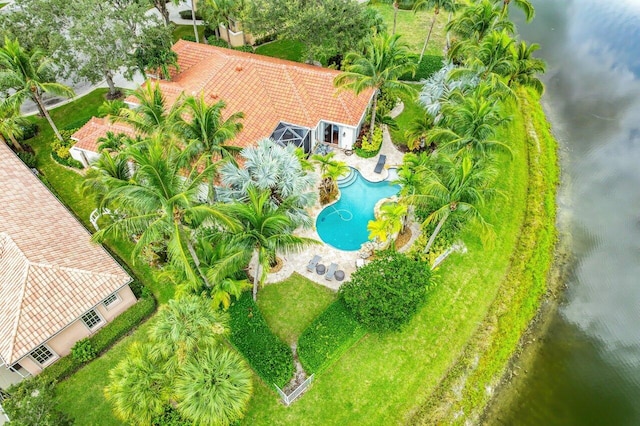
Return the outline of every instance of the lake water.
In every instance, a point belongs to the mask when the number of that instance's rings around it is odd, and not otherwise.
[[[564,181],[559,198],[560,228],[571,235],[570,246],[574,263],[560,305],[533,365],[518,384],[507,388],[504,393],[515,397],[509,407],[494,414],[488,423],[511,425],[640,425],[640,0],[531,0],[537,11],[536,19],[530,25],[517,18],[521,38],[541,44],[539,55],[548,62],[544,104],[560,144]]]

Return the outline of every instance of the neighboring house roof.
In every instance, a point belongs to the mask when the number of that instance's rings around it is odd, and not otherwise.
[[[123,133],[131,137],[135,137],[135,131],[128,125],[117,122],[112,123],[109,119],[105,118],[92,117],[90,121],[88,122],[71,136],[73,139],[79,141],[73,146],[77,148],[89,151],[98,152],[98,139],[105,136],[109,131],[117,135]]]
[[[223,48],[180,40],[171,48],[177,53],[179,70],[173,72],[171,81],[150,79],[150,83],[159,85],[169,107],[183,94],[196,95],[203,93],[206,101],[211,104],[223,100],[227,106],[223,113],[225,118],[236,112],[242,112],[246,115],[242,121],[244,129],[230,144],[243,147],[254,145],[260,138],[269,137],[280,122],[284,122],[313,129],[322,120],[358,127],[375,91],[368,89],[357,95],[347,90],[337,91],[332,82],[340,71]],[[76,145],[85,149],[95,143],[83,139],[84,127],[73,136],[81,141]],[[131,96],[125,101],[136,104],[136,97]],[[89,128],[87,139],[96,139]],[[90,122],[86,126],[96,126]]]
[[[0,144],[0,355],[7,364],[12,364],[57,333],[108,296],[129,283],[131,279],[115,260],[100,246],[91,242],[89,233],[38,179],[11,151],[5,144]]]

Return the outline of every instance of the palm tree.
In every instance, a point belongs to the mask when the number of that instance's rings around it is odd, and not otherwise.
[[[457,7],[457,0],[417,0],[413,6],[414,13],[420,10],[433,10],[433,16],[426,39],[420,54],[419,63],[422,61],[427,46],[435,23],[440,12],[441,9],[450,12],[454,12]]]
[[[213,307],[209,300],[193,295],[171,300],[160,308],[156,316],[155,321],[149,331],[149,335],[152,345],[149,355],[157,362],[163,363],[164,369],[171,375],[183,367],[189,357],[193,356],[201,348],[215,346],[228,331],[228,315]]]
[[[118,154],[114,155],[104,149],[98,159],[92,163],[82,183],[82,187],[83,195],[93,195],[98,206],[102,206],[104,196],[112,190],[118,187],[126,185],[132,175],[132,169],[126,155]]]
[[[173,383],[173,390],[177,403],[177,409],[182,416],[195,424],[204,425],[226,425],[235,424],[243,417],[252,394],[252,379],[251,371],[241,357],[236,353],[228,349],[224,349],[208,347],[188,359],[179,375]]]
[[[21,117],[18,110],[14,105],[8,104],[0,104],[0,142],[5,143],[9,140],[16,151],[22,151],[23,149],[17,139],[23,136],[23,126],[29,122],[25,118]]]
[[[544,91],[544,84],[536,75],[546,72],[546,65],[544,61],[532,56],[533,52],[539,49],[539,45],[534,43],[527,46],[526,42],[522,41],[513,46],[515,62],[515,71],[509,77],[508,85],[511,86],[514,84],[532,88],[541,96]]]
[[[201,186],[211,178],[212,167],[201,169],[198,163],[193,164],[190,170],[184,168],[185,161],[179,148],[160,134],[130,147],[126,151],[127,158],[133,162],[134,175],[123,185],[110,188],[102,198],[101,209],[120,210],[121,216],[111,224],[94,234],[94,240],[102,241],[109,236],[127,239],[134,235],[139,238],[132,251],[132,258],[136,260],[145,246],[154,243],[161,243],[166,249],[171,263],[178,269],[183,271],[188,280],[203,280],[207,287],[212,287],[202,270],[193,242],[193,229],[199,226],[212,226],[216,224],[231,228],[237,225],[223,212],[222,206],[204,204],[201,194]]]
[[[370,89],[374,90],[372,113],[369,135],[371,141],[373,137],[378,98],[381,90],[393,95],[402,93],[411,95],[415,94],[415,89],[409,84],[399,81],[400,77],[408,73],[415,73],[417,64],[408,56],[409,52],[407,45],[399,41],[400,35],[390,36],[386,34],[376,34],[364,40],[364,53],[351,51],[345,56],[346,70],[334,78],[334,87],[352,90],[357,94]]]
[[[292,235],[294,224],[285,211],[285,204],[275,208],[269,201],[271,195],[268,189],[260,190],[252,184],[247,189],[247,202],[237,202],[230,206],[231,212],[243,228],[233,236],[233,242],[253,252],[254,265],[253,272],[253,297],[256,301],[258,286],[263,284],[269,267],[275,259],[276,253],[296,252],[309,245],[319,243],[315,240]]]
[[[75,95],[72,89],[62,84],[52,82],[51,76],[53,76],[52,63],[39,48],[29,52],[22,48],[17,40],[11,40],[5,36],[4,46],[0,47],[0,79],[5,87],[16,90],[4,101],[19,107],[28,99],[32,100],[37,106],[41,114],[46,118],[58,139],[63,142],[62,137],[45,106],[42,97],[44,93],[67,97],[71,97]]]
[[[114,411],[117,417],[124,421],[139,424],[150,424],[153,418],[161,415],[169,401],[169,396],[166,390],[167,388],[166,377],[160,365],[152,360],[150,353],[150,345],[145,345],[135,342],[129,348],[128,355],[114,368],[109,373],[109,385],[104,388],[105,397],[113,404]]]
[[[450,149],[459,154],[469,149],[473,154],[483,157],[489,152],[496,149],[502,149],[511,152],[509,147],[505,143],[492,139],[499,127],[510,120],[503,116],[500,104],[491,99],[477,95],[462,97],[459,103],[449,102],[443,108],[443,126],[436,127],[430,132],[429,141],[437,143],[439,148]]]
[[[529,0],[499,0],[495,0],[496,3],[502,3],[502,14],[505,19],[508,17],[509,7],[512,1],[514,5],[520,8],[525,14],[526,22],[530,22],[535,16],[535,10],[533,6]]]
[[[515,26],[511,21],[504,19],[492,0],[482,0],[475,3],[470,1],[463,7],[460,14],[446,25],[445,29],[452,32],[463,40],[458,43],[470,42],[475,43],[479,42],[488,34],[494,31],[499,31],[506,30],[510,33],[515,33]]]
[[[335,155],[335,152],[330,152],[325,155],[315,154],[311,158],[319,164],[322,178],[321,193],[321,201],[325,204],[333,199],[333,195],[337,195],[338,190],[337,179],[341,176],[349,172],[350,170],[346,163],[334,159]]]
[[[192,23],[194,32],[195,42],[199,44],[199,36],[197,28],[195,6],[196,0],[190,0],[191,9]]]
[[[434,119],[429,115],[423,112],[419,117],[410,122],[405,132],[405,136],[407,139],[407,147],[412,151],[416,150],[425,146],[428,136],[434,125]]]
[[[374,221],[369,221],[367,227],[370,232],[370,239],[378,237],[380,241],[385,242],[391,236],[402,231],[404,227],[404,221],[407,214],[407,205],[393,202],[395,203],[386,203],[381,206],[380,211],[380,216]],[[392,250],[395,250],[395,240],[392,240],[391,245]]]
[[[166,105],[166,100],[160,88],[158,83],[153,83],[149,81],[135,91],[128,93],[136,98],[138,105],[136,108],[132,109],[125,108],[120,110],[119,115],[114,119],[123,122],[131,126],[138,132],[144,135],[151,135],[157,133],[163,133],[170,132],[174,124],[182,111],[182,96],[178,98],[170,108]]]
[[[428,253],[446,221],[454,216],[463,221],[474,221],[480,224],[485,234],[490,233],[492,227],[485,219],[479,210],[485,203],[487,198],[497,192],[491,187],[495,178],[495,169],[489,165],[480,165],[472,161],[471,157],[465,155],[461,160],[444,155],[440,155],[437,165],[428,172],[423,174],[424,181],[421,194],[410,196],[409,201],[418,205],[434,206],[434,210],[427,217],[422,225],[437,224],[430,237],[424,250]]]

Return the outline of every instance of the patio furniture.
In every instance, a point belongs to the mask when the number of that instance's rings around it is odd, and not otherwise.
[[[317,274],[322,275],[325,273],[326,269],[325,265],[323,264],[319,264],[316,266],[316,270]]]
[[[336,263],[331,263],[326,274],[325,273],[325,278],[329,281],[333,280],[335,272],[338,266]]]
[[[386,162],[386,155],[382,154],[380,154],[379,158],[374,170],[375,173],[380,174],[382,171]]]
[[[345,274],[343,270],[337,270],[334,275],[337,281],[341,281],[344,280],[345,276]]]
[[[315,270],[316,266],[321,259],[321,256],[317,255],[313,255],[315,256],[312,258],[307,266],[307,270],[310,272],[312,272]]]

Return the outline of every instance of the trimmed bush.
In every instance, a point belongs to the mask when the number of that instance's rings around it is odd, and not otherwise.
[[[400,80],[409,81],[419,81],[429,78],[443,67],[443,56],[439,55],[430,55],[426,54],[418,65],[415,75],[407,74],[401,76]],[[416,61],[420,58],[416,54],[414,57]]]
[[[340,294],[344,299],[349,310],[354,314],[355,318],[369,330],[377,332],[397,331],[413,317],[421,305],[426,301],[428,290],[431,285],[431,270],[428,263],[418,260],[414,260],[403,254],[391,251],[379,252],[377,258],[352,274],[351,281],[343,285],[340,290]]]
[[[80,169],[84,168],[83,164],[71,157],[69,150],[75,142],[71,139],[71,135],[77,131],[77,128],[59,131],[64,140],[60,141],[55,135],[51,143],[51,155],[54,160],[60,164],[66,166]]]
[[[114,319],[112,322],[106,325],[90,338],[86,339],[97,354],[101,354],[109,348],[119,339],[138,325],[155,311],[156,304],[155,299],[150,297],[141,299],[134,305]],[[41,374],[49,378],[57,380],[62,380],[68,377],[80,368],[86,363],[75,359],[71,354],[62,358],[44,370]]]
[[[181,39],[187,41],[196,42],[195,36],[193,35],[183,35],[182,37],[181,35]]]
[[[97,356],[97,352],[88,338],[85,338],[80,340],[75,343],[71,350],[71,355],[74,360],[82,363],[89,362]]]
[[[37,157],[32,153],[25,151],[19,151],[18,153],[17,151],[17,156],[30,168],[36,168],[37,166]]]
[[[192,11],[190,10],[181,10],[183,11],[179,11],[180,18],[186,20],[192,20]],[[199,11],[195,10],[195,16],[196,20],[202,20],[202,16],[200,15]]]
[[[281,388],[285,386],[293,376],[294,370],[293,354],[288,345],[273,334],[252,298],[251,292],[246,292],[230,306],[228,311],[231,317],[230,326],[231,331],[230,340],[235,347],[244,355],[248,362],[258,375],[269,385],[275,384]]]
[[[38,127],[36,123],[32,123],[30,122],[20,126],[22,130],[22,137],[18,139],[20,140],[18,141],[24,141],[33,138],[38,132]]]
[[[348,309],[343,299],[339,298],[335,301],[304,330],[298,341],[298,353],[299,359],[306,372],[310,374],[322,372],[332,365],[337,359],[366,333],[365,329],[361,326]]]
[[[212,36],[207,38],[207,41],[209,45],[226,48],[228,47],[228,43],[224,40],[214,35]]]

